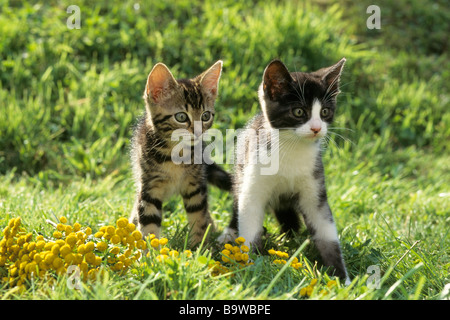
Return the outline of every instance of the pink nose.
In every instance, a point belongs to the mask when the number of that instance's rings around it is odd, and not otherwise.
[[[317,134],[321,131],[321,127],[311,127],[311,131],[315,134]]]
[[[319,133],[321,130],[321,122],[317,120],[312,120],[310,123],[310,130],[315,134]]]

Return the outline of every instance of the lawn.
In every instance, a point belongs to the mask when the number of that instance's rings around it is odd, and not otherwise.
[[[21,285],[9,281],[12,270],[0,262],[0,299],[167,299],[171,300],[262,299],[310,299],[427,300],[450,299],[450,239],[450,111],[450,60],[448,49],[450,9],[445,1],[377,1],[381,10],[380,29],[367,29],[369,1],[237,1],[76,1],[56,1],[34,2],[0,0],[0,241],[10,220],[20,217],[24,231],[53,242],[55,228],[48,220],[58,223],[59,216],[67,217],[68,225],[80,224],[82,229],[89,227],[94,233],[130,214],[134,199],[134,189],[129,158],[129,146],[133,125],[144,110],[142,96],[147,75],[156,62],[164,62],[178,78],[195,76],[220,58],[224,61],[214,127],[222,130],[240,128],[258,111],[257,89],[265,66],[274,58],[281,58],[291,70],[312,71],[346,58],[336,120],[324,150],[324,161],[330,205],[334,214],[352,284],[347,287],[326,273],[306,231],[302,230],[296,239],[287,239],[280,233],[274,217],[267,214],[265,224],[268,232],[263,252],[249,255],[247,263],[228,261],[216,239],[231,218],[232,200],[229,193],[210,187],[210,208],[218,230],[199,247],[186,252],[187,222],[181,198],[174,198],[164,204],[163,235],[169,242],[156,250],[148,239],[149,255],[134,261],[124,273],[102,260],[95,276],[81,283],[81,289],[74,289],[69,274],[49,271],[45,276],[25,279]],[[75,4],[79,9],[79,29],[69,27],[77,16],[66,8]],[[86,241],[99,242],[92,234]],[[224,164],[226,170],[233,171],[232,164]],[[231,250],[242,250],[236,243]]]

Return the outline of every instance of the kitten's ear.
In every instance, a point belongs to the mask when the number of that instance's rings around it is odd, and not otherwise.
[[[263,79],[263,86],[264,92],[268,95],[271,100],[275,100],[280,97],[285,93],[289,91],[289,87],[293,79],[289,71],[285,65],[279,60],[273,60],[266,68],[264,72]]]
[[[219,81],[221,74],[223,62],[219,60],[207,70],[198,76],[200,83],[205,93],[212,99],[216,99],[218,92],[218,87]]]
[[[341,60],[334,65],[320,70],[318,70],[322,72],[321,80],[324,81],[327,86],[328,90],[326,91],[339,93],[339,87],[340,77],[346,60],[347,59],[343,58]]]
[[[171,96],[173,89],[177,87],[177,82],[170,71],[167,66],[162,63],[157,63],[153,68],[150,73],[148,77],[146,86],[144,94],[144,98],[150,100],[155,103],[159,103],[165,99]]]

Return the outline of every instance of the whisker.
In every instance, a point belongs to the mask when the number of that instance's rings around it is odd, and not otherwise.
[[[340,138],[346,142],[348,142],[352,144],[353,146],[357,146],[356,145],[351,139],[346,137],[342,135],[337,133],[330,130],[329,129],[328,133],[331,134],[335,135]]]

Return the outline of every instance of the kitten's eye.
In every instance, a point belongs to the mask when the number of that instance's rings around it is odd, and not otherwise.
[[[209,120],[210,120],[211,116],[211,113],[208,111],[207,111],[203,113],[201,117],[201,120],[205,122]]]
[[[294,110],[293,108],[293,113],[295,117],[303,117],[304,115],[304,110],[300,108],[295,108]]]
[[[330,109],[326,108],[323,108],[321,111],[321,115],[322,117],[326,117],[330,115],[331,112]]]
[[[174,116],[177,121],[182,123],[187,121],[188,119],[188,118],[187,114],[183,112],[178,112],[180,113],[176,113],[175,116]]]

